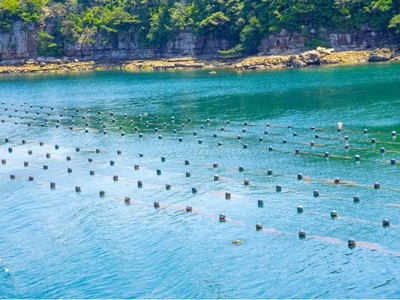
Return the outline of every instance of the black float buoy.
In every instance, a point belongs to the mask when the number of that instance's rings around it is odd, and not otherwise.
[[[340,178],[338,177],[337,176],[334,180],[335,185],[336,184],[339,184],[340,182]]]
[[[72,173],[72,169],[71,168],[67,168],[67,172],[70,173]]]
[[[126,204],[130,204],[131,200],[130,197],[125,197],[124,202]]]
[[[361,158],[360,159],[360,155],[355,155],[354,158],[356,162],[359,162]]]
[[[90,170],[89,173],[91,176],[95,175],[95,171],[94,170]]]
[[[29,163],[25,161],[24,164],[23,162],[24,167],[28,167],[29,165]]]
[[[137,184],[138,188],[142,188],[143,186],[143,185],[142,181],[138,181]]]
[[[56,187],[56,186],[55,182],[51,182],[50,184],[50,188],[53,189],[57,188]]]
[[[282,141],[285,145],[287,142],[287,140],[285,139]]]
[[[365,134],[369,133],[368,132],[368,129],[364,129],[363,132]]]
[[[187,171],[185,174],[185,175],[187,178],[191,177],[191,172]]]
[[[300,230],[298,233],[299,239],[305,239],[306,237],[306,232],[304,230]]]
[[[213,179],[215,180],[213,181],[219,181],[219,176],[218,175],[214,175]]]
[[[198,140],[198,144],[202,144],[202,140],[200,140],[202,139]]]
[[[277,185],[276,188],[276,192],[281,192],[282,191],[282,187],[279,185]]]
[[[392,131],[392,134],[391,132],[392,137],[396,137],[397,134],[396,131]]]
[[[329,152],[325,152],[324,154],[325,158],[328,158],[330,156]]]
[[[300,172],[297,176],[298,181],[299,180],[302,180],[303,178],[303,176]]]
[[[256,231],[261,231],[263,228],[264,227],[260,224],[256,224],[255,228],[256,226]]]
[[[33,176],[29,176],[28,179],[28,181],[34,181],[34,177]]]
[[[228,199],[226,200],[231,199],[231,193],[230,192],[226,192],[225,195],[225,199]]]
[[[243,172],[244,171],[244,167],[240,166],[239,165],[239,169],[238,167],[239,172]]]
[[[218,163],[213,163],[213,168],[218,168]]]
[[[43,169],[46,170],[48,170],[48,165],[43,165]]]
[[[272,175],[273,173],[274,172],[270,169],[267,170],[267,175]]]
[[[360,197],[358,196],[354,196],[353,199],[354,203],[359,203],[360,201]]]
[[[185,165],[189,165],[191,163],[187,160],[185,160],[184,163]]]
[[[391,165],[396,165],[396,160],[395,159],[391,159],[390,162]]]
[[[113,181],[118,181],[118,175],[114,175],[113,177]]]
[[[69,161],[71,160],[71,157],[70,156],[66,156],[66,160]]]
[[[351,250],[352,249],[356,247],[356,241],[352,238],[348,240],[348,246]]]
[[[271,146],[269,146],[268,149],[268,151],[273,151],[273,147]]]
[[[161,170],[159,169],[157,169],[156,172],[157,175],[161,175]]]
[[[187,213],[191,213],[192,211],[192,207],[190,206],[186,206],[186,211]]]
[[[121,155],[123,153],[119,150],[117,150],[117,155]]]
[[[94,161],[93,160],[92,158],[88,158],[88,162],[90,163]]]
[[[386,150],[384,149],[386,148],[382,147],[380,149],[380,153],[384,154]]]
[[[114,166],[115,164],[116,163],[112,160],[109,162],[110,166]]]
[[[295,149],[295,154],[300,154],[300,150],[299,149]]]
[[[76,185],[75,190],[78,194],[79,193],[81,192],[81,187],[77,186]]]
[[[10,179],[14,180],[15,179],[15,175],[11,174],[10,175]]]
[[[379,182],[375,182],[374,185],[374,189],[377,189],[375,190],[380,189],[381,185]]]
[[[166,158],[165,157],[161,157],[161,162],[165,162],[166,160]]]
[[[198,192],[197,188],[193,187],[192,186],[191,192],[192,190],[192,194],[196,194]]]
[[[99,193],[100,198],[101,197],[105,197],[105,191],[104,190],[100,190]]]
[[[310,144],[310,146],[315,146],[315,142],[313,141],[311,141]]]
[[[171,189],[171,185],[170,184],[166,184],[165,186],[166,190],[170,190]]]
[[[59,149],[59,145],[55,145],[54,147],[56,151],[57,150]]]
[[[332,219],[334,219],[338,217],[338,213],[335,211],[331,211],[330,215]]]
[[[244,181],[244,185],[246,186],[250,185],[248,184],[250,183],[248,179],[245,179]]]
[[[50,153],[46,153],[46,158],[49,159],[51,155]]]
[[[303,206],[299,205],[298,207],[297,205],[297,212],[300,214],[304,212],[304,210]]]
[[[139,170],[139,165],[134,165],[134,170]]]
[[[264,206],[264,201],[262,200],[257,200],[257,204],[259,208],[263,208]]]
[[[246,149],[248,148],[248,145],[247,144],[243,144],[243,148]]]
[[[315,197],[319,197],[319,191],[318,190],[314,190],[313,193],[314,198]]]
[[[4,159],[2,159],[1,162],[4,166],[6,164],[6,160]]]
[[[8,149],[9,154],[10,153],[14,152],[13,151],[13,150],[10,146]]]
[[[389,227],[390,225],[390,223],[388,219],[384,219],[382,222],[382,226],[385,227]]]
[[[376,139],[374,138],[372,138],[371,141],[372,144],[375,144],[376,143]]]
[[[219,217],[219,221],[222,222],[226,222],[226,216],[222,214],[220,214]]]

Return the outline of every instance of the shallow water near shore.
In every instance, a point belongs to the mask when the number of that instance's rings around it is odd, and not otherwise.
[[[400,64],[378,64],[352,67],[306,69],[258,73],[219,72],[211,76],[206,71],[149,73],[101,72],[61,75],[14,76],[0,78],[0,157],[6,161],[0,165],[0,298],[69,298],[400,298],[400,137],[392,136],[392,131],[400,132]],[[350,238],[356,239],[356,248],[348,248],[347,243]],[[306,239],[299,239],[299,230],[306,230]],[[337,131],[336,122],[344,123],[342,132]],[[390,220],[390,227],[381,226],[384,219]],[[226,222],[219,222],[220,213],[226,216]],[[302,214],[296,210],[300,204],[305,209]],[[331,211],[337,211],[338,218],[331,218]],[[264,227],[257,232],[255,224],[260,224]],[[105,191],[105,197],[99,197],[99,190]],[[380,189],[373,189],[376,182],[380,182]],[[50,181],[56,184],[55,190],[50,188]],[[226,199],[225,192],[231,193],[231,199]],[[237,239],[242,241],[239,245],[231,243]],[[185,212],[189,205],[193,212]]]

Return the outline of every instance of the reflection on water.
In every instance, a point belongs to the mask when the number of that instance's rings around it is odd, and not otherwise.
[[[400,124],[396,114],[400,106],[399,65],[376,65],[371,66],[254,73],[223,73],[211,76],[203,72],[188,72],[140,74],[110,72],[55,76],[5,77],[0,80],[1,159],[0,174],[1,195],[0,264],[0,296],[5,297],[134,297],[155,298],[318,297],[331,298],[354,297],[399,297],[398,283],[400,218],[398,213],[400,145]],[[351,249],[346,246],[349,238],[356,239],[356,247]],[[299,239],[299,230],[305,230],[306,239]],[[339,133],[336,126],[339,121],[345,125]],[[389,220],[390,226],[381,226],[384,219]],[[226,222],[219,222],[221,214],[226,216]]]

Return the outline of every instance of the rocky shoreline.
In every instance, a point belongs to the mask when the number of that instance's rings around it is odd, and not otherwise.
[[[10,65],[0,65],[0,74],[55,73],[95,71],[102,70],[150,71],[182,70],[205,69],[227,69],[239,71],[264,70],[272,70],[294,68],[302,68],[310,66],[361,64],[371,62],[400,61],[400,53],[388,48],[371,50],[343,51],[336,52],[332,49],[318,48],[317,49],[308,51],[295,55],[279,55],[255,56],[239,59],[200,59],[187,57],[181,58],[146,60],[112,61],[97,60],[82,61],[66,58],[61,59],[49,58],[39,58],[35,60],[31,59],[22,64]]]

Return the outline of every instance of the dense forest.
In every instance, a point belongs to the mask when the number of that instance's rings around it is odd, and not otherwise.
[[[227,39],[231,46],[230,52],[255,53],[261,38],[269,34],[278,32],[283,29],[309,36],[308,42],[311,46],[318,43],[318,37],[315,33],[321,28],[332,30],[344,31],[365,29],[379,31],[400,32],[400,0],[178,0],[13,0],[0,0],[0,31],[10,30],[13,22],[20,20],[26,24],[35,24],[39,29],[36,40],[40,54],[58,56],[63,55],[64,44],[79,41],[87,44],[94,43],[93,37],[99,32],[103,32],[108,36],[121,32],[133,32],[139,36],[140,43],[145,46],[163,48],[167,42],[177,36],[180,32],[187,31],[207,37],[211,32],[214,37]],[[46,24],[52,24],[49,28]]]

